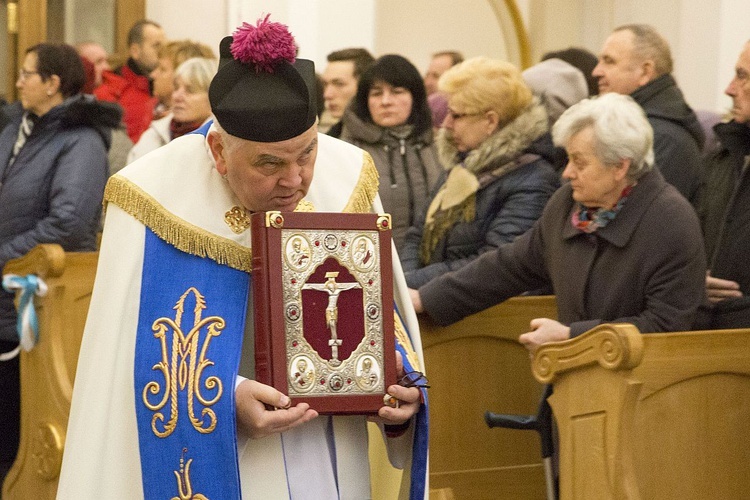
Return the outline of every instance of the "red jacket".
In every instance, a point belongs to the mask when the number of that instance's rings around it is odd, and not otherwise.
[[[103,83],[94,90],[94,94],[98,99],[117,103],[121,105],[124,111],[123,119],[129,136],[132,142],[136,143],[141,135],[149,126],[153,117],[153,111],[158,99],[151,95],[149,79],[145,76],[139,75],[124,64],[120,69],[120,74],[105,70],[102,75]]]

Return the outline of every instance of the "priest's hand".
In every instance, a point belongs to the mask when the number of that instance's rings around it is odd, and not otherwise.
[[[310,409],[308,403],[300,403],[293,407],[289,406],[291,401],[288,397],[274,388],[253,380],[244,380],[236,387],[235,396],[238,427],[253,439],[257,439],[273,434],[280,433],[307,422],[318,416],[317,411]]]
[[[400,384],[395,384],[387,387],[387,393],[395,399],[396,404],[393,406],[384,406],[379,409],[377,417],[372,417],[370,420],[388,425],[399,425],[406,424],[419,410],[422,403],[420,389],[416,386],[407,387]],[[403,360],[400,352],[396,351],[397,376],[399,380],[405,380],[404,374]]]

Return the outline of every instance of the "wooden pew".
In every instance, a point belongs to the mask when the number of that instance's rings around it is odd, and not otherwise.
[[[545,498],[545,482],[538,435],[534,432],[505,429],[489,429],[484,420],[485,410],[501,413],[536,414],[542,385],[535,381],[530,369],[528,351],[516,341],[520,334],[529,331],[529,320],[539,317],[557,318],[555,298],[550,296],[512,298],[504,303],[468,317],[449,327],[437,327],[426,317],[419,317],[426,368],[431,387],[428,391],[430,407],[430,486],[432,499],[517,500]]]
[[[636,326],[623,324],[600,326],[573,340],[540,348],[533,359],[534,374],[540,382],[553,383],[555,393],[549,398],[559,429],[560,457],[560,500],[581,499],[674,499],[750,499],[750,329],[641,335]]]
[[[536,433],[486,428],[483,417],[486,410],[508,413],[532,414],[536,412],[541,386],[530,374],[528,353],[517,342],[517,336],[528,330],[528,322],[535,317],[557,317],[554,297],[517,298],[466,319],[448,328],[440,328],[421,317],[426,362],[432,387],[429,391],[431,407],[431,486],[435,489],[433,498],[511,499],[542,498],[544,494],[544,479],[539,452],[539,443]],[[35,299],[40,328],[40,341],[31,352],[21,354],[22,405],[20,450],[15,463],[3,485],[2,499],[53,499],[56,494],[78,352],[96,271],[97,253],[65,253],[59,245],[41,245],[22,258],[8,262],[3,273],[35,274],[45,280],[49,288],[47,297]]]
[[[65,253],[58,244],[44,244],[36,247],[22,258],[9,261],[3,269],[4,274],[12,273],[21,275],[34,274],[42,278],[48,286],[48,293],[44,298],[35,300],[40,331],[38,344],[29,352],[21,351],[21,431],[19,452],[11,469],[2,486],[2,498],[8,500],[53,499],[56,493],[79,349],[92,289],[98,253],[94,252],[78,253]]]

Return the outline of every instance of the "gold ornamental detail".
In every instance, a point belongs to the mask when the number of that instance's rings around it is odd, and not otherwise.
[[[391,214],[379,214],[376,222],[377,226],[380,231],[385,231],[392,229]]]
[[[294,211],[297,212],[314,212],[315,210],[313,203],[305,199],[302,199],[298,204]]]
[[[266,227],[272,227],[278,229],[283,228],[284,224],[284,218],[281,212],[275,211],[266,212]]]
[[[186,396],[188,416],[195,431],[206,434],[213,432],[217,424],[216,414],[211,408],[223,395],[223,384],[217,376],[204,377],[203,372],[206,368],[216,364],[206,356],[212,339],[220,335],[225,326],[225,320],[217,316],[201,317],[206,307],[205,299],[196,288],[190,287],[179,299],[174,307],[176,311],[174,319],[163,317],[154,321],[152,328],[154,335],[160,342],[162,357],[161,361],[154,366],[153,370],[159,371],[164,379],[163,389],[158,381],[153,380],[143,388],[142,401],[149,410],[156,412],[152,419],[152,430],[157,437],[164,438],[170,435],[176,427],[180,411],[177,394],[187,392]],[[186,334],[181,326],[185,301],[191,293],[195,297],[194,323]],[[216,395],[210,399],[205,397],[202,392],[204,388],[208,391],[215,391]],[[149,401],[149,394],[157,397],[163,392],[161,400],[154,404]],[[196,401],[204,407],[200,410],[201,418],[196,417],[195,407]],[[162,411],[169,402],[169,420],[165,423],[165,416]],[[207,332],[203,341],[199,346],[201,330]],[[168,349],[168,333],[171,332],[171,345]]]
[[[59,427],[53,423],[47,422],[41,422],[34,430],[32,441],[31,461],[33,465],[35,473],[43,479],[49,481],[58,477],[61,466],[63,450],[63,435]]]
[[[171,498],[170,500],[209,500],[205,495],[198,493],[193,494],[190,473],[190,469],[193,459],[188,459],[186,463],[184,456],[187,451],[187,448],[183,448],[183,454],[180,460],[180,466],[179,471],[173,471],[177,480],[179,495]]]
[[[224,219],[227,224],[234,233],[240,234],[246,230],[250,225],[250,218],[245,209],[239,206],[235,206],[225,213]]]

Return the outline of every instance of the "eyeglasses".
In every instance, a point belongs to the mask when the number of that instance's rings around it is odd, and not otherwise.
[[[37,71],[26,71],[25,69],[21,68],[19,71],[18,76],[19,80],[24,81],[31,76],[40,73]]]
[[[452,121],[456,121],[462,118],[470,116],[476,116],[484,114],[480,112],[478,113],[458,113],[454,111],[449,109],[447,115],[448,116],[450,117]]]
[[[411,371],[404,374],[399,381],[399,385],[406,387],[429,388],[429,382],[425,375],[418,371]]]

